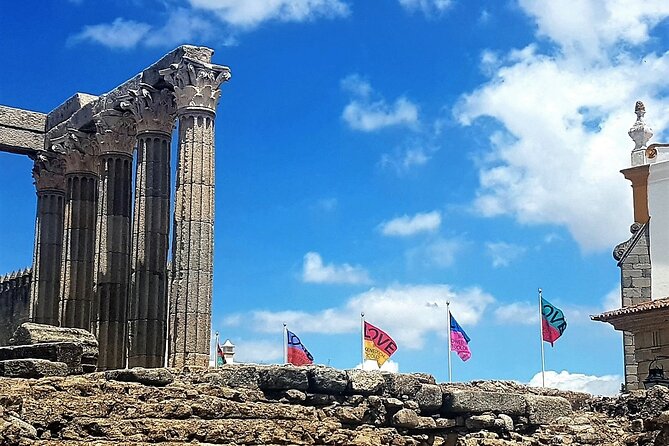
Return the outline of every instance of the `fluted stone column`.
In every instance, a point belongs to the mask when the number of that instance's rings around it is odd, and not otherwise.
[[[170,304],[169,365],[174,367],[189,366],[208,366],[211,324],[214,206],[214,125],[215,111],[220,95],[219,85],[231,78],[228,67],[203,63],[185,58],[180,64],[159,72],[174,86],[179,124],[179,146],[175,203],[173,254],[173,274]]]
[[[126,364],[127,310],[130,287],[130,228],[132,207],[132,177],[133,153],[135,142],[135,132],[134,121],[129,113],[122,113],[111,110],[102,113],[96,117],[97,137],[99,148],[99,200],[97,214],[97,231],[95,265],[96,276],[95,291],[91,321],[91,330],[97,337],[100,347],[98,368],[103,370],[123,368]]]
[[[90,331],[91,317],[91,306],[93,299],[95,241],[98,190],[97,147],[93,138],[79,132],[74,132],[65,136],[66,140],[64,144],[71,146],[66,151],[66,197],[64,227],[60,308],[60,326],[83,328]]]
[[[165,363],[168,289],[167,261],[169,245],[170,199],[170,172],[171,135],[175,120],[175,110],[173,94],[168,90],[156,90],[148,86],[142,86],[139,90],[130,92],[133,97],[129,104],[137,122],[137,164],[133,228],[132,289],[129,311],[129,367],[163,367]]]
[[[64,172],[65,164],[62,158],[57,156],[37,155],[34,165],[33,172],[37,194],[37,213],[35,229],[35,237],[30,306],[30,317],[33,322],[54,325],[59,325],[59,308],[60,280],[63,238],[63,223],[65,203],[65,183]]]

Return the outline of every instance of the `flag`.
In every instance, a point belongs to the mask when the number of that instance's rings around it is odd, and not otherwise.
[[[456,352],[461,359],[461,360],[466,361],[471,358],[471,352],[468,344],[470,341],[469,337],[449,311],[450,325],[450,350]]]
[[[564,313],[558,308],[554,306],[541,296],[542,316],[542,337],[544,341],[549,342],[553,347],[553,344],[564,332],[567,326],[567,323],[564,317]]]
[[[223,353],[221,345],[217,342],[216,364],[216,367],[219,367],[227,363],[224,356]]]
[[[302,343],[299,337],[289,330],[286,330],[287,338],[287,362],[291,364],[299,366],[313,363],[313,357]]]
[[[364,360],[375,360],[380,368],[397,349],[397,345],[392,338],[380,329],[365,321],[364,324]]]

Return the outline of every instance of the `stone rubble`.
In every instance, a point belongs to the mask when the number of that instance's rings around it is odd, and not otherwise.
[[[48,376],[37,379],[0,378],[0,445],[109,445],[182,444],[276,445],[510,446],[571,445],[654,446],[669,444],[669,389],[655,387],[647,391],[638,391],[615,398],[598,397],[580,393],[531,388],[509,382],[477,382],[462,384],[435,384],[432,377],[420,374],[396,374],[355,370],[343,371],[321,366],[296,367],[292,366],[226,365],[219,369],[190,368],[180,369],[130,369],[100,372],[76,376]]]

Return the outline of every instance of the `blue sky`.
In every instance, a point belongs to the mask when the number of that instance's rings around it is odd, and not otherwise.
[[[618,171],[627,166],[633,144],[626,133],[634,121],[634,102],[644,100],[655,141],[662,141],[669,114],[665,73],[669,71],[668,3],[648,0],[641,9],[633,0],[528,1],[398,0],[373,1],[335,0],[120,0],[105,2],[79,1],[15,1],[0,14],[5,67],[0,73],[0,104],[47,112],[77,91],[99,95],[117,86],[182,42],[214,47],[214,61],[231,67],[233,79],[225,85],[217,117],[217,188],[213,327],[237,346],[238,360],[280,362],[282,321],[301,338],[318,362],[346,369],[360,364],[359,313],[394,337],[399,347],[390,366],[404,372],[421,371],[446,380],[445,301],[451,301],[453,313],[472,339],[473,359],[463,364],[454,355],[454,379],[512,379],[528,382],[540,370],[536,288],[565,312],[570,327],[546,356],[546,369],[558,371],[554,382],[588,389],[617,388],[622,370],[620,336],[610,326],[589,321],[588,315],[617,306],[619,271],[610,253],[614,245],[628,238],[632,219],[630,186]],[[30,266],[36,203],[28,159],[0,153],[0,272]]]

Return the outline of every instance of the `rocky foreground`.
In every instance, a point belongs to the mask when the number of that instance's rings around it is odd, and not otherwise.
[[[0,378],[0,445],[106,445],[165,444],[292,445],[490,445],[669,445],[669,389],[659,387],[614,398],[593,397],[586,394],[536,389],[506,382],[478,382],[467,384],[436,384],[432,376],[421,374],[396,374],[314,367],[229,365],[217,370],[130,369],[61,377],[45,377],[37,379]]]

